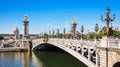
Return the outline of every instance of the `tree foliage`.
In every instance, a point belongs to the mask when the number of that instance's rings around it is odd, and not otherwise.
[[[0,40],[3,40],[5,38],[1,37],[0,36]]]
[[[71,34],[65,34],[64,36],[66,39],[70,39],[71,38]]]
[[[112,36],[119,38],[120,38],[120,31],[112,30]]]
[[[98,38],[102,38],[104,35],[104,33],[101,29],[98,33]]]

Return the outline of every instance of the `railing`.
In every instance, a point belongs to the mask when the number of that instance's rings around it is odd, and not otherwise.
[[[120,49],[120,40],[116,40],[115,39],[111,40],[101,40],[101,42],[97,45],[98,47],[109,48],[116,48]]]

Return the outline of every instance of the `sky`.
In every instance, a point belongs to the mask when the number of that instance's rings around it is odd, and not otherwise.
[[[38,34],[42,32],[47,32],[54,29],[55,30],[60,29],[62,33],[63,28],[66,28],[66,31],[70,31],[71,28],[72,18],[76,18],[77,20],[77,31],[80,31],[81,26],[83,25],[85,29],[85,31],[89,30],[90,31],[94,31],[95,25],[97,22],[100,28],[106,25],[106,23],[101,21],[100,17],[102,14],[105,19],[105,10],[108,6],[109,7],[111,11],[110,14],[111,19],[114,13],[116,16],[115,20],[112,22],[114,27],[120,27],[120,0],[0,0],[0,34],[7,33],[13,33],[13,29],[16,25],[21,33],[23,33],[23,21],[24,15],[26,15],[28,16],[29,24],[29,33],[34,34]]]

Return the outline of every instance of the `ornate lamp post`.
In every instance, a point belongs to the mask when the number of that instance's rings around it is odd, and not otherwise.
[[[65,38],[66,29],[64,27],[63,32],[63,38]]]
[[[108,7],[106,10],[106,18],[104,20],[102,14],[101,16],[101,20],[104,22],[106,22],[106,27],[102,30],[104,30],[104,35],[110,36],[111,34],[111,30],[113,29],[109,27],[110,22],[114,21],[115,19],[115,15],[114,13],[113,18],[109,17],[110,11],[110,9]]]
[[[83,36],[84,28],[83,24],[81,27],[81,41],[82,43]]]
[[[59,39],[59,29],[57,29],[57,34],[56,34]]]
[[[89,42],[90,39],[89,30],[87,30],[88,35],[87,36],[88,44],[90,41]]]
[[[51,37],[51,31],[49,29],[49,37]]]
[[[96,22],[95,29],[95,45],[97,42],[97,38],[98,40],[97,33],[99,29],[99,27],[97,23]]]
[[[96,33],[95,37],[97,40],[97,33],[99,29],[99,27],[97,23],[96,23],[95,27],[95,31]]]
[[[52,36],[54,39],[54,35],[55,33],[53,29]]]

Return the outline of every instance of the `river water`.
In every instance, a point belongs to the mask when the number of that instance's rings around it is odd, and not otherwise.
[[[47,51],[35,51],[33,52],[0,52],[0,67],[86,67],[85,65],[72,56],[66,53],[57,52]]]

